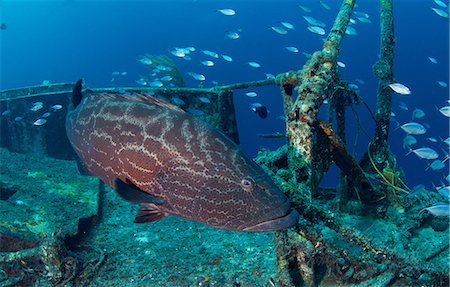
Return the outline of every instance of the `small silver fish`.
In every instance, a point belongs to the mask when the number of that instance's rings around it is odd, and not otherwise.
[[[299,49],[293,46],[289,46],[284,48],[289,51],[294,53],[298,53],[299,51]]]
[[[446,82],[442,81],[436,81],[439,85],[445,88],[449,86],[448,85]]]
[[[309,9],[311,8],[305,6],[299,5],[299,8],[303,10],[303,11],[308,13],[313,11],[311,10],[313,9]]]
[[[346,66],[346,64],[340,61],[337,61],[337,65],[340,67],[345,68]]]
[[[321,35],[325,35],[325,31],[322,27],[316,26],[310,26],[309,25],[308,30],[316,34]]]
[[[445,18],[449,18],[449,16],[447,12],[441,9],[437,8],[431,8],[435,13],[441,17]]]
[[[442,141],[448,145],[450,146],[450,137],[446,138],[448,139],[442,140]]]
[[[227,9],[222,9],[216,10],[219,12],[223,14],[224,15],[228,16],[232,16],[236,14],[236,11],[234,9],[226,8]]]
[[[210,100],[208,98],[204,97],[200,97],[198,98],[200,102],[208,104],[210,103]]]
[[[186,56],[186,54],[183,49],[177,48],[174,49],[170,51],[173,55],[177,57],[182,58]]]
[[[225,61],[232,62],[233,60],[230,56],[226,55],[224,55],[222,54],[221,56]]]
[[[434,0],[435,3],[439,6],[443,8],[447,8],[447,4],[440,0]]]
[[[143,56],[145,57],[143,57],[137,60],[141,63],[145,65],[152,65],[153,63],[151,59],[150,58]]]
[[[412,120],[421,118],[425,116],[425,112],[423,110],[416,108],[417,109],[413,110],[412,116]]]
[[[443,217],[450,216],[450,205],[447,203],[438,203],[434,204],[430,207],[425,208],[420,211],[422,212],[425,210],[429,212],[431,214],[436,217]]]
[[[432,57],[428,57],[428,58],[430,61],[431,62],[435,64],[439,63],[438,62],[435,58]]]
[[[246,96],[252,98],[257,96],[257,93],[252,91],[250,92],[245,93]]]
[[[281,22],[281,23],[285,28],[293,30],[291,29],[295,29],[294,25],[288,22]]]
[[[426,128],[422,125],[418,123],[414,122],[408,122],[410,123],[406,123],[399,127],[403,130],[408,134],[418,135],[427,133],[426,132]]]
[[[165,82],[170,81],[173,79],[171,76],[170,76],[165,76],[159,79],[162,81],[167,81]]]
[[[195,80],[202,81],[206,80],[206,77],[204,75],[195,73],[193,72],[189,72],[188,75],[189,75],[195,79]]]
[[[161,71],[170,71],[174,68],[163,65],[157,65],[156,68],[157,69]]]
[[[277,33],[281,35],[283,35],[287,34],[287,30],[281,27],[277,26],[272,26],[271,29]]]
[[[229,32],[225,35],[230,39],[231,39],[235,40],[240,38],[240,35],[236,32]]]
[[[439,111],[441,114],[447,117],[450,117],[450,106],[445,106],[441,108],[440,107]]]
[[[172,97],[171,101],[176,105],[179,106],[185,105],[185,102],[181,99],[177,97]]]
[[[408,148],[412,145],[417,143],[417,141],[415,137],[413,136],[408,134],[408,136],[407,134],[403,140],[403,148]]]
[[[347,28],[345,32],[347,35],[357,35],[357,33],[356,29],[350,26],[347,26]]]
[[[247,62],[247,63],[250,67],[257,68],[261,67],[261,65],[259,63],[255,62]]]
[[[353,13],[358,16],[361,17],[370,18],[369,14],[368,14],[364,12],[358,11],[354,11]]]
[[[37,111],[43,108],[43,105],[37,104],[38,105],[34,105],[30,110],[31,111]]]
[[[202,52],[206,55],[210,56],[214,58],[219,58],[219,54],[218,54],[215,52],[207,50],[203,50]]]
[[[437,160],[437,159],[435,160],[428,166],[426,170],[430,168],[435,171],[438,170],[439,170],[445,167],[445,165],[441,160]]]
[[[372,23],[370,19],[363,17],[357,17],[357,18],[361,23],[365,23],[369,24]]]
[[[196,116],[200,116],[204,115],[204,112],[200,110],[196,109],[187,109],[187,113],[188,111],[191,115]]]
[[[327,9],[325,10],[330,10],[331,8],[329,5],[324,2],[320,0],[321,1],[319,1],[323,8]]]
[[[152,87],[163,87],[164,84],[160,81],[158,80],[157,80],[150,82],[149,86],[150,85]]]
[[[205,60],[207,61],[201,61],[201,65],[202,64],[205,66],[210,67],[214,66],[214,62],[209,60]]]
[[[136,80],[136,83],[140,85],[148,85],[148,82],[143,78],[138,78],[140,79]]]
[[[436,187],[436,191],[444,197],[444,198],[449,199],[450,199],[450,186],[448,186],[442,185],[444,186]]]
[[[389,85],[388,85],[393,91],[399,94],[403,95],[407,95],[411,94],[411,92],[409,88],[404,85],[400,83],[393,83]]]
[[[46,119],[42,119],[42,118],[37,120],[32,124],[36,126],[41,126],[47,122],[47,121]]]
[[[407,103],[401,102],[399,102],[399,108],[406,111],[408,110],[408,108],[406,104]]]
[[[325,23],[322,22],[310,16],[303,16],[303,17],[310,26],[326,27]]]
[[[408,195],[408,197],[413,197],[418,194],[420,193],[424,193],[426,194],[432,192],[429,190],[427,190],[423,184],[419,184],[419,185],[414,186],[410,191]]]
[[[419,157],[423,159],[433,160],[438,158],[439,157],[438,153],[434,150],[430,148],[426,147],[417,149],[413,150],[410,150],[407,154],[407,155],[411,153],[411,152],[415,154]]]

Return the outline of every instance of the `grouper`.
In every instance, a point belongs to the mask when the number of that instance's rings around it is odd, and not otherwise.
[[[267,174],[234,143],[223,134],[175,106],[149,95],[130,95],[110,93],[97,93],[89,90],[83,91],[81,79],[75,85],[72,96],[71,105],[66,120],[66,132],[76,154],[79,169],[82,174],[96,176],[112,188],[125,200],[141,205],[134,222],[139,223],[157,221],[168,215],[172,215],[222,229],[241,231],[268,231],[284,229],[297,223],[300,214],[292,208],[288,199]]]

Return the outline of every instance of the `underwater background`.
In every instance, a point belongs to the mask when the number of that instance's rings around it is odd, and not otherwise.
[[[326,36],[311,32],[303,16],[310,16],[326,24],[324,29],[328,34],[342,1],[241,1],[86,1],[68,0],[64,1],[0,1],[0,20],[7,26],[0,31],[0,90],[4,90],[50,83],[72,83],[83,77],[86,87],[146,87],[138,80],[152,73],[140,60],[146,54],[167,56],[174,60],[188,87],[203,87],[259,80],[288,71],[301,69],[308,59],[307,55],[321,49]],[[117,271],[117,280],[107,275],[92,281],[94,286],[210,286],[271,286],[270,280],[276,272],[272,234],[240,234],[222,231],[174,218],[142,226],[122,221],[118,209],[126,208],[132,216],[136,211],[110,194],[107,199],[114,208],[104,213],[111,217],[108,225],[90,236],[105,244],[127,245],[131,233],[134,244],[109,257],[122,264],[128,260],[143,270],[153,259],[153,275],[139,273],[141,282],[126,268]],[[397,157],[397,165],[403,170],[410,188],[421,184],[434,192],[434,186],[448,185],[449,163],[437,170],[427,167],[432,161],[419,158],[404,145],[405,132],[397,126],[412,121],[414,109],[423,110],[424,116],[414,120],[427,126],[426,134],[416,136],[417,141],[411,148],[429,147],[438,152],[440,161],[448,156],[448,144],[442,142],[449,137],[449,118],[437,110],[449,104],[449,21],[430,8],[441,8],[432,0],[394,1],[395,62],[394,79],[410,88],[412,93],[406,96],[394,93],[389,143],[391,150]],[[357,33],[345,36],[340,49],[341,77],[358,87],[360,96],[371,109],[375,111],[378,80],[373,73],[372,67],[378,58],[380,43],[379,2],[373,0],[357,1],[354,28]],[[284,139],[266,139],[257,135],[285,131],[282,97],[278,87],[270,86],[234,91],[234,103],[241,146],[253,159],[260,149],[275,149],[287,143]],[[368,144],[375,125],[370,113],[364,105],[356,106],[362,126],[354,155],[358,160],[367,149]],[[355,116],[347,111],[347,141],[352,152],[358,130]],[[320,186],[335,187],[339,181],[337,168],[332,167]],[[171,52],[177,47],[195,47],[188,60]],[[270,111],[266,119],[251,110],[253,103],[260,103]],[[66,176],[77,173],[75,166],[64,169],[55,181],[63,182]],[[232,57],[232,61],[203,54],[205,50]],[[27,162],[26,157],[11,158],[4,154],[0,161]],[[35,164],[35,170],[45,170],[52,164],[43,160]],[[236,15],[228,16],[218,10],[227,8],[235,10]],[[207,79],[198,81],[188,73],[202,74]],[[114,237],[105,235],[112,228],[121,229]],[[321,119],[327,119],[327,105],[323,105]],[[112,265],[101,273],[108,274],[120,265]],[[16,111],[14,115],[2,114],[13,118],[24,116]],[[271,27],[281,27],[286,33],[278,33]],[[32,173],[32,179],[39,180],[40,173]],[[208,66],[201,61],[214,61],[214,66]],[[31,123],[39,118],[41,111],[37,111]],[[248,62],[257,62],[261,67],[252,67]],[[258,96],[248,97],[247,92],[256,92]],[[24,109],[28,119],[33,112]],[[63,101],[57,104],[66,107],[68,103]],[[43,126],[51,124],[50,116]],[[291,29],[280,23],[292,24]],[[356,17],[370,19],[363,22]],[[306,12],[300,5],[311,10]],[[180,240],[173,241],[175,234]]]
[[[196,87],[201,83],[186,74],[192,72],[206,75],[206,80],[200,84],[205,87],[214,86],[214,81],[225,84],[266,79],[266,73],[274,74],[300,69],[308,58],[302,53],[312,53],[323,45],[322,37],[307,30],[308,25],[302,16],[311,16],[325,23],[327,33],[341,4],[340,1],[327,1],[330,10],[324,8],[319,1],[1,1],[2,21],[9,27],[1,32],[1,90],[38,84],[45,80],[52,82],[72,82],[83,77],[89,87],[137,86],[136,80],[150,72],[136,59],[145,54],[164,54],[172,57],[182,72],[188,87]],[[419,108],[425,112],[425,117],[417,120],[430,126],[426,134],[419,136],[414,147],[433,147],[444,158],[442,139],[448,138],[449,120],[435,109],[447,104],[449,89],[438,85],[437,81],[448,83],[449,73],[449,29],[448,20],[437,15],[431,8],[437,6],[432,0],[414,1],[395,1],[395,79],[413,90],[410,96],[393,95],[394,119],[402,124],[411,121],[413,109]],[[379,9],[377,1],[358,1],[355,11],[367,12],[371,23],[355,22],[356,35],[346,35],[342,45],[339,58],[347,67],[339,69],[343,78],[359,87],[361,96],[374,112],[376,100],[377,80],[371,69],[379,54]],[[285,143],[281,140],[258,138],[257,134],[284,131],[282,101],[277,87],[263,87],[256,90],[257,98],[247,98],[244,91],[236,91],[235,104],[242,147],[253,157],[261,147],[272,149]],[[448,174],[448,167],[439,171],[427,170],[427,162],[413,155],[403,156],[409,151],[403,148],[403,139],[406,134],[393,123],[390,134],[391,147],[411,186],[422,184],[429,188],[443,180]],[[177,47],[196,47],[190,62],[174,56],[169,51]],[[364,130],[371,135],[375,124],[366,110],[361,104],[358,108]],[[269,118],[261,119],[249,109],[253,102],[263,103],[269,110]],[[282,35],[273,31],[271,27],[280,26],[283,21],[293,24],[295,28]],[[232,62],[207,56],[200,51],[207,50],[231,56]],[[367,148],[368,137],[361,134],[356,156]],[[237,11],[236,15],[226,16],[216,10],[230,7]],[[348,136],[349,146],[353,145],[356,129],[349,128]],[[227,37],[228,32],[239,32],[238,40]],[[206,60],[214,60],[215,64],[212,68],[200,63]],[[253,61],[262,65],[254,69],[245,63]],[[111,76],[114,71],[127,72],[125,76]],[[298,5],[308,6],[313,12],[304,12]],[[300,52],[294,53],[284,47],[297,47]],[[404,102],[409,110],[399,109],[399,102]],[[354,126],[352,116],[348,114],[348,125]],[[437,138],[437,143],[426,141],[428,137]],[[439,63],[433,64],[427,57],[434,57]],[[336,177],[330,177],[331,185],[336,184]]]

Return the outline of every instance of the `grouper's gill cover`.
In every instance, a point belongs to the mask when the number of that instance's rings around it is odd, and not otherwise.
[[[81,89],[74,89],[73,102],[75,109],[68,113],[66,121],[66,129],[68,137],[78,157],[80,171],[85,174],[95,175],[114,189],[125,199],[131,202],[141,204],[141,208],[134,222],[155,221],[169,214],[210,225],[218,228],[243,231],[265,231],[282,229],[296,224],[298,220],[298,213],[291,209],[289,200],[275,185],[265,172],[257,165],[234,143],[225,136],[181,110],[167,103],[149,96],[133,96],[118,94],[105,94],[88,92],[81,96]]]

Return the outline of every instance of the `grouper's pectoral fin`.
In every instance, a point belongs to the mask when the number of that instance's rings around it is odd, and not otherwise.
[[[159,207],[157,205],[153,204],[141,204],[139,211],[136,216],[134,223],[145,223],[150,222],[157,221],[163,218],[168,215],[166,212],[161,211]]]
[[[161,210],[158,206],[165,202],[162,198],[148,193],[140,189],[130,181],[124,182],[117,177],[114,181],[115,189],[118,195],[123,199],[129,202],[137,204],[141,204],[139,211],[134,221],[136,223],[143,223],[155,221],[159,220],[167,216],[167,213]]]
[[[127,201],[135,204],[139,204],[146,203],[160,205],[164,203],[164,200],[160,197],[150,194],[140,189],[130,181],[124,182],[117,177],[114,181],[115,189],[118,195],[123,199]]]

